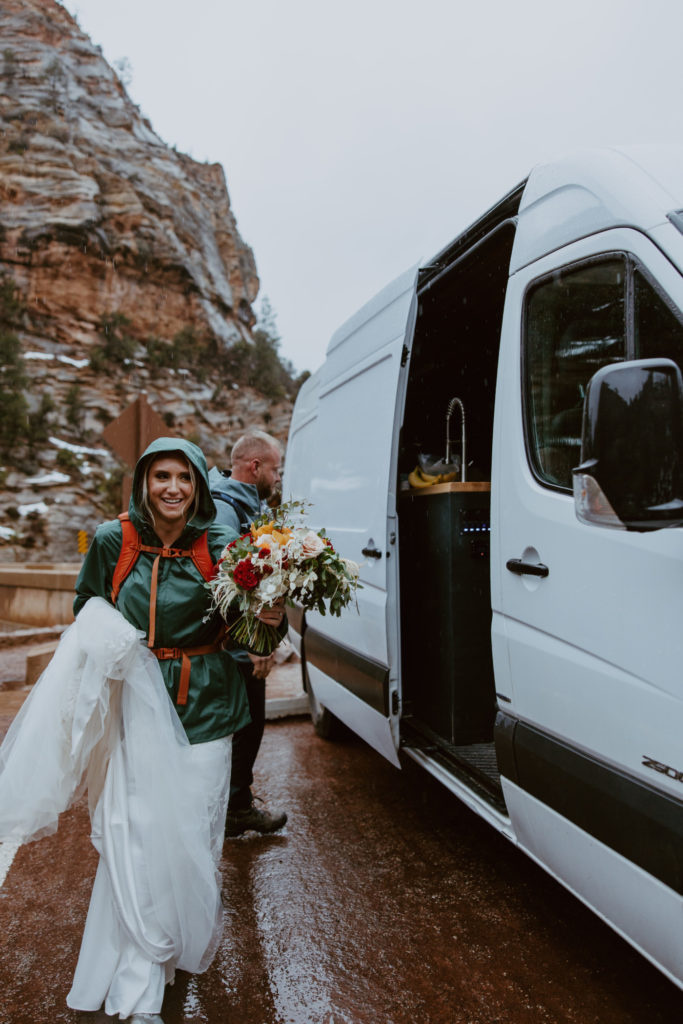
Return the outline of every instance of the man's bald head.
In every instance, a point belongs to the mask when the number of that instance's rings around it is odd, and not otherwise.
[[[280,442],[263,431],[253,431],[240,437],[233,446],[231,453],[232,478],[237,481],[255,485],[261,499],[266,501],[279,486],[282,457]]]

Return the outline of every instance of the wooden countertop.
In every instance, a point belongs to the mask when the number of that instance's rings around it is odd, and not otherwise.
[[[437,495],[452,492],[490,492],[491,486],[490,481],[468,481],[464,482],[456,481],[418,488],[411,488],[407,491],[400,491],[401,496],[408,495],[411,497]]]

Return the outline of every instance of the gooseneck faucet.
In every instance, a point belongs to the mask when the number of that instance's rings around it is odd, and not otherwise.
[[[460,410],[461,422],[461,482],[465,482],[466,478],[466,443],[465,412],[463,403],[460,398],[455,397],[450,400],[447,411],[446,420],[446,451],[445,462],[450,463],[451,440],[450,433],[450,420],[455,407],[458,406]]]

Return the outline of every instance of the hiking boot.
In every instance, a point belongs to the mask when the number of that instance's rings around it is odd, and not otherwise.
[[[253,802],[249,808],[232,811],[228,811],[225,832],[225,837],[232,838],[241,835],[248,831],[255,831],[265,835],[283,828],[287,820],[287,814],[281,810],[272,812],[256,807]]]

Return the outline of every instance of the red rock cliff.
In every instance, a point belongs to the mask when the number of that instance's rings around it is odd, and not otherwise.
[[[129,98],[117,76],[65,9],[52,0],[1,0],[0,7],[3,84],[0,108],[3,124],[0,170],[1,227],[0,264],[8,267],[28,298],[33,318],[54,320],[58,326],[57,339],[72,344],[90,342],[102,315],[114,311],[131,316],[138,334],[171,337],[188,324],[208,329],[227,345],[248,334],[258,282],[253,254],[238,233],[221,166],[200,164],[165,145]]]

